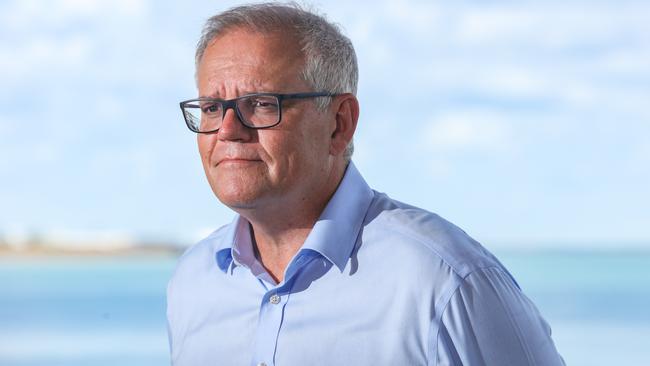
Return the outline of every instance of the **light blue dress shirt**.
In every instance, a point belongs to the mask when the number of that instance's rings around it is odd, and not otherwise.
[[[496,258],[459,228],[432,213],[398,202],[370,189],[351,162],[343,180],[301,248],[286,268],[283,283],[275,283],[254,255],[248,222],[240,216],[191,248],[182,256],[168,287],[168,323],[172,362],[176,366],[231,365],[474,365],[515,366],[564,364],[552,341],[549,327],[533,304],[521,291],[513,278]]]

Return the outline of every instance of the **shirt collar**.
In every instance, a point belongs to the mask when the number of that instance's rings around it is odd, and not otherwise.
[[[350,162],[339,186],[310,232],[300,251],[309,250],[317,252],[338,267],[340,271],[343,271],[356,241],[367,210],[372,200],[373,193],[353,163]],[[220,269],[225,273],[233,264],[248,266],[240,262],[247,262],[253,254],[248,220],[237,215],[231,224],[227,226],[222,240],[217,244],[216,253],[216,261]]]
[[[245,220],[237,214],[233,221],[225,227],[225,231],[223,237],[216,244],[216,252],[215,257],[217,264],[221,270],[221,271],[226,272],[230,266],[233,259],[232,249],[235,245],[234,244],[238,229],[242,225],[239,223]]]
[[[334,264],[343,271],[355,244],[368,208],[374,194],[352,162],[350,162],[344,176],[335,193],[328,203],[306,239],[302,249],[309,249],[317,252]]]

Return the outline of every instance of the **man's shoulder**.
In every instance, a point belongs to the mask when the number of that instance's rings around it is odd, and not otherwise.
[[[398,257],[413,261],[430,263],[436,261],[447,267],[462,278],[479,268],[502,267],[497,259],[478,242],[457,226],[434,213],[390,198],[386,194],[375,192],[373,200],[364,223],[364,240],[377,241],[382,242],[390,246],[390,250]]]

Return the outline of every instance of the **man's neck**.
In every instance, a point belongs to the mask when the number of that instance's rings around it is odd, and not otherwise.
[[[340,184],[345,171],[345,166],[334,173],[320,190],[315,190],[304,197],[298,197],[265,210],[257,209],[250,211],[238,212],[251,223],[251,236],[255,250],[259,260],[274,280],[278,283],[283,281],[286,268],[293,257],[302,246],[322,212]]]
[[[269,236],[263,233],[258,229],[254,229],[251,225],[251,237],[257,259],[259,260],[272,278],[278,283],[283,282],[286,268],[293,257],[302,246],[310,232],[312,228],[297,228],[283,231],[282,233]]]

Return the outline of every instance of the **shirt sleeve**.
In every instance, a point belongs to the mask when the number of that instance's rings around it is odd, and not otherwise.
[[[559,366],[564,365],[564,361],[558,353],[552,340],[550,327],[541,316],[535,306],[521,291],[510,276],[499,268],[487,268],[478,270],[467,276],[452,296],[442,315],[437,341],[437,358],[433,365],[496,366]]]

